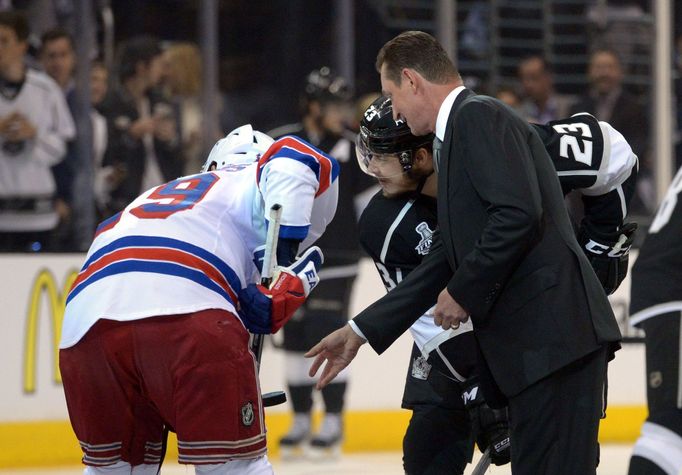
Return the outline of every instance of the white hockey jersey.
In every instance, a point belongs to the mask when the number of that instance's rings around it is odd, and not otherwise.
[[[94,323],[101,318],[123,321],[163,315],[182,314],[212,308],[224,309],[235,313],[238,308],[238,292],[247,285],[258,281],[258,271],[253,261],[254,250],[265,243],[267,226],[263,212],[276,202],[283,206],[279,236],[301,239],[305,248],[321,235],[335,213],[338,191],[338,163],[332,158],[296,137],[287,137],[275,142],[257,162],[227,166],[221,170],[183,177],[149,190],[137,198],[122,211],[101,224],[81,270],[67,298],[60,348],[66,348],[76,344]]]

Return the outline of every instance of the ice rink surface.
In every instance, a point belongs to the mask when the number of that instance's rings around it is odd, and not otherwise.
[[[276,458],[272,459],[275,475],[394,475],[402,475],[401,453],[396,452],[381,453],[349,454],[334,460],[311,461],[307,460],[283,461]],[[597,475],[626,475],[631,449],[631,445],[602,445],[602,462],[597,471]],[[82,473],[82,468],[78,466],[74,467],[0,470],[0,474],[27,475],[76,475]],[[190,475],[194,473],[192,467],[183,466],[171,461],[163,464],[162,475]],[[486,473],[490,475],[510,475],[511,471],[508,465],[503,467],[491,467]],[[474,466],[468,465],[464,475],[470,474]],[[476,458],[481,455],[477,453]]]

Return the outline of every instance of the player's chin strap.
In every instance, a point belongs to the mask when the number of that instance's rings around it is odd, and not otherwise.
[[[429,177],[433,172],[425,176],[420,179],[417,187],[415,191],[416,194],[421,194],[422,191],[425,185],[427,180]]]

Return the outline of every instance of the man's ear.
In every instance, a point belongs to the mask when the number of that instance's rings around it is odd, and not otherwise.
[[[433,170],[432,153],[428,149],[424,147],[420,147],[414,152],[413,161],[413,165],[416,169],[425,171],[429,172]]]
[[[403,68],[402,73],[402,81],[404,81],[409,90],[415,93],[420,89],[420,85],[421,77],[414,69],[408,68]]]

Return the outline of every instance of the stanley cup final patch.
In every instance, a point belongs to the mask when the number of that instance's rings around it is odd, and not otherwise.
[[[247,402],[246,404],[241,407],[241,415],[242,423],[247,427],[252,425],[254,421],[255,416],[254,415],[253,406],[251,402]]]
[[[428,363],[426,358],[422,355],[415,357],[412,363],[411,372],[413,378],[423,380],[427,380],[432,365]]]
[[[422,222],[415,227],[415,231],[419,234],[421,238],[418,244],[414,249],[421,255],[426,255],[429,253],[432,242],[433,229],[432,231],[426,222]]]

